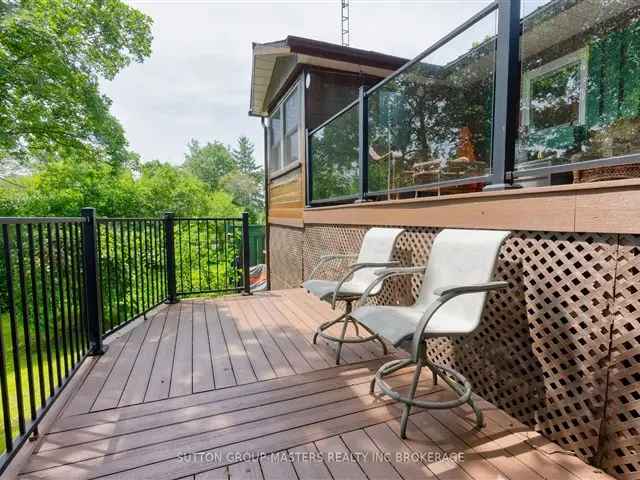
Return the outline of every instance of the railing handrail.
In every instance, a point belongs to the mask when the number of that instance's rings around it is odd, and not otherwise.
[[[76,224],[85,223],[87,220],[81,217],[0,217],[0,224],[12,225],[19,224]]]

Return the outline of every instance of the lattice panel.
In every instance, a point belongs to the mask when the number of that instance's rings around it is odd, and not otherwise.
[[[586,460],[593,460],[598,450],[599,429],[604,410],[609,339],[617,242],[616,236],[592,234],[565,234],[530,232],[517,232],[506,242],[501,251],[495,278],[509,281],[509,289],[489,295],[481,327],[474,334],[463,339],[439,339],[430,345],[431,355],[441,363],[458,369],[470,379],[477,393]],[[358,250],[366,227],[308,226],[305,230],[305,272],[309,272],[321,254]],[[409,228],[399,239],[395,256],[406,265],[426,263],[437,228]],[[379,298],[382,303],[408,304],[413,301],[420,287],[419,278],[415,277],[387,283]]]
[[[270,259],[270,274],[271,290],[277,290],[298,287],[302,281],[303,235],[302,229],[293,228],[282,226],[270,225],[269,231]]]
[[[640,237],[628,235],[620,237],[619,257],[616,278],[614,313],[614,322],[612,335],[611,366],[609,372],[609,388],[607,399],[606,437],[603,442],[605,446],[603,464],[607,471],[619,477],[636,480],[640,479]]]

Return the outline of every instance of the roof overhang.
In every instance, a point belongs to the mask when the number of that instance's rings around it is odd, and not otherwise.
[[[251,92],[249,116],[267,116],[269,107],[275,98],[282,93],[279,88],[274,90],[271,84],[278,61],[288,60],[293,66],[288,73],[292,74],[299,71],[298,66],[307,65],[348,72],[359,73],[377,77],[385,78],[409,60],[379,53],[357,49],[299,37],[289,37],[284,40],[262,44],[253,44]],[[288,82],[282,82],[281,86],[285,86]]]

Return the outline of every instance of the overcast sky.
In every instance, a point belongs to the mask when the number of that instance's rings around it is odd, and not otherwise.
[[[268,42],[282,39],[289,35],[297,35],[340,44],[340,0],[290,1],[225,1],[203,0],[185,1],[141,0],[128,2],[153,18],[153,54],[142,64],[134,64],[119,74],[113,82],[103,82],[102,89],[113,101],[112,110],[123,124],[132,149],[140,154],[145,161],[156,159],[178,164],[182,162],[187,142],[192,138],[204,142],[216,140],[233,145],[239,136],[247,135],[255,142],[257,161],[263,163],[262,134],[259,119],[248,117],[251,62],[251,42]],[[411,58],[490,2],[484,0],[351,0],[351,46]],[[481,25],[463,41],[467,46],[474,40],[482,40],[493,26]],[[529,11],[543,0],[526,0],[525,9]]]

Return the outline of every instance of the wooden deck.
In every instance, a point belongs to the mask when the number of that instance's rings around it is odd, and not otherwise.
[[[398,438],[400,408],[386,397],[368,395],[368,383],[383,360],[379,344],[347,345],[343,350],[344,365],[334,366],[334,346],[324,341],[312,345],[312,332],[318,324],[336,314],[298,289],[245,297],[190,301],[159,309],[149,320],[113,339],[106,354],[98,359],[23,467],[22,478],[81,478],[180,479],[407,479],[601,479],[609,477],[577,459],[486,402],[481,402],[488,423],[480,433],[472,428],[473,416],[468,407],[447,411],[413,411],[406,442]],[[418,392],[435,400],[453,397],[447,387],[433,385],[426,374]],[[402,390],[410,383],[410,373],[400,372],[389,381]]]

